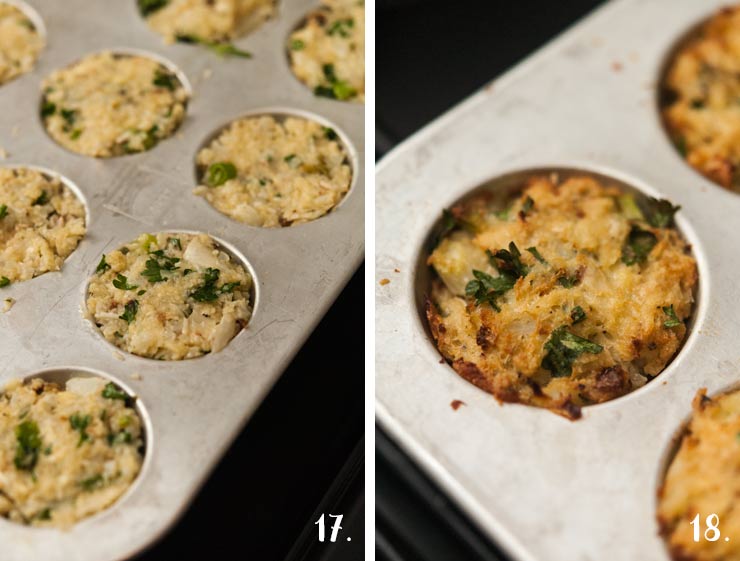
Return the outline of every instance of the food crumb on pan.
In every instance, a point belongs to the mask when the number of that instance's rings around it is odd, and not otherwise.
[[[737,99],[740,94],[740,45],[736,39],[740,31],[740,5],[721,9],[705,23],[680,46],[668,65],[662,86],[662,112],[665,125],[676,148],[686,162],[709,179],[728,189],[740,192],[740,117],[737,111]]]
[[[32,70],[39,55],[44,46],[44,40],[35,25],[24,12],[17,7],[8,3],[0,2],[0,84],[3,84],[19,76]]]
[[[65,387],[36,378],[25,384],[18,380],[9,383],[0,394],[0,516],[21,524],[67,528],[84,518],[106,509],[119,499],[139,474],[142,465],[144,444],[141,420],[133,405],[133,399],[116,385],[99,377],[74,377],[68,380]]]
[[[396,268],[394,268],[394,272],[396,273],[400,273],[401,272],[400,269]]]
[[[314,91],[315,95],[334,99],[354,101],[364,103],[365,74],[364,61],[364,44],[365,14],[364,3],[356,0],[323,0],[321,7],[307,15],[304,24],[291,34],[288,41],[288,48],[292,70],[298,78]]]
[[[455,411],[457,411],[462,405],[466,405],[467,404],[463,401],[456,399],[450,403],[451,408]]]
[[[737,468],[740,457],[740,392],[734,391],[711,398],[706,395],[706,388],[697,392],[692,404],[692,417],[682,437],[676,453],[670,462],[658,495],[657,516],[661,534],[666,542],[672,558],[677,561],[691,559],[706,561],[719,561],[740,559],[740,540],[735,539],[740,523],[740,512],[734,508],[740,487],[740,479]],[[709,541],[705,539],[695,541],[692,521],[700,513],[701,527],[705,527],[707,516],[716,515],[715,527],[720,525],[722,536],[732,536],[731,540]]]
[[[16,301],[15,299],[8,297],[3,300],[3,312],[5,313],[9,312],[15,303]]]
[[[205,234],[161,233],[143,235],[119,249],[103,255],[88,286],[87,301],[88,314],[107,340],[119,348],[135,355],[162,360],[183,360],[222,350],[247,323],[251,315],[250,296],[252,278],[245,268],[220,247],[214,239]]]
[[[142,376],[141,374],[137,372],[134,372],[130,374],[131,378],[138,381],[142,380]]]
[[[139,11],[151,29],[163,36],[166,43],[182,42],[223,44],[253,31],[276,13],[276,0],[138,0]]]
[[[386,278],[382,278],[384,279],[380,279],[379,284],[382,286],[384,286],[390,283],[391,282],[390,279]]]
[[[33,169],[20,167],[14,168],[0,168],[0,288],[14,282],[27,280],[50,271],[58,271],[68,256],[75,250],[86,231],[84,206],[74,193],[58,178]]]
[[[43,83],[43,93],[40,111],[46,131],[60,145],[73,152],[94,157],[105,158],[146,151],[175,132],[185,117],[188,93],[176,74],[160,62],[144,56],[114,53],[110,51],[103,51],[85,57],[68,67],[53,72]]]
[[[556,176],[531,177],[522,192],[505,206],[490,190],[473,196],[444,213],[441,233],[428,261],[436,273],[426,305],[426,313],[436,346],[459,375],[505,402],[516,402],[547,408],[572,419],[580,417],[582,406],[611,400],[639,388],[660,373],[680,347],[686,336],[686,320],[691,316],[698,275],[696,263],[685,241],[673,225],[673,214],[679,209],[667,201],[632,195],[588,176],[574,176],[562,181]]]
[[[269,227],[290,226],[307,222],[325,215],[340,203],[351,187],[352,172],[347,153],[336,130],[311,120],[297,117],[287,117],[281,120],[271,116],[244,117],[233,122],[197,154],[197,160],[201,183],[193,192],[203,197],[219,211],[234,219],[252,226]]]

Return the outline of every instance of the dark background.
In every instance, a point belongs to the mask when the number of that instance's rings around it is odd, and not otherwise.
[[[167,536],[140,557],[139,561],[241,560],[260,561],[284,560],[329,561],[359,560],[363,558],[364,538],[364,267],[361,267],[247,425],[181,520]],[[316,522],[320,512],[345,515],[337,544],[318,544]]]
[[[376,35],[376,154],[379,158],[399,142],[515,64],[603,2],[599,0],[541,0],[519,1],[481,0],[377,0]],[[376,553],[378,561],[452,561],[505,560],[502,555],[379,428],[376,433]]]

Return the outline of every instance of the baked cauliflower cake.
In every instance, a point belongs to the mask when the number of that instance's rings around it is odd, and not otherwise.
[[[0,289],[14,282],[27,280],[46,272],[59,270],[67,257],[74,251],[86,231],[84,206],[76,196],[59,178],[46,175],[38,170],[22,168],[0,168]]]
[[[0,1],[0,84],[3,84],[19,76],[32,70],[39,55],[44,46],[44,40],[34,24],[24,12],[17,7]]]
[[[134,481],[142,466],[144,444],[141,421],[129,396],[114,384],[98,377],[72,377],[64,387],[35,378],[24,385],[21,381],[12,381],[0,395],[0,516],[18,523],[36,526],[68,527],[83,519],[107,508],[120,498]]]
[[[251,315],[250,298],[252,278],[243,266],[235,261],[207,234],[160,233],[144,235],[119,249],[103,255],[89,284],[87,295],[87,312],[107,340],[123,350],[140,356],[162,360],[182,360],[222,350],[247,323]]]
[[[693,416],[681,441],[679,449],[669,466],[662,486],[658,494],[657,516],[661,531],[673,559],[677,561],[730,561],[740,559],[740,540],[736,539],[740,534],[740,513],[735,507],[737,497],[740,493],[740,479],[737,474],[740,460],[740,392],[736,391],[710,398],[706,394],[706,389],[701,389],[693,400]],[[715,513],[719,520],[714,523],[720,527],[723,536],[733,536],[730,540],[721,539],[712,542],[704,539],[694,542],[691,522],[698,513],[704,530],[706,517]]]
[[[219,211],[236,220],[253,226],[270,227],[288,226],[307,222],[327,214],[343,199],[350,187],[352,172],[346,151],[336,131],[311,120],[294,117],[278,120],[271,116],[241,118],[234,122],[198,153],[197,158],[201,184],[193,191],[203,197]]]
[[[176,75],[164,65],[147,57],[104,51],[89,55],[69,67],[56,71],[44,80],[41,113],[46,131],[57,143],[71,151],[88,156],[106,158],[145,151],[154,147],[159,141],[172,135],[185,117],[188,93]]]
[[[638,388],[660,373],[678,350],[686,335],[685,322],[691,314],[698,270],[688,245],[673,226],[673,215],[678,209],[666,201],[633,196],[588,176],[575,176],[562,180],[556,175],[530,178],[520,195],[505,209],[490,191],[473,197],[444,213],[445,228],[427,263],[437,272],[427,302],[426,312],[431,332],[442,355],[461,376],[504,402],[516,402],[550,409],[570,419],[580,418],[582,406],[608,401]]]
[[[254,30],[276,13],[275,0],[137,0],[138,6],[149,27],[164,37],[166,44],[187,38],[194,42],[207,42],[218,43],[227,42]]]
[[[678,51],[668,67],[664,82],[664,99],[663,116],[668,130],[681,154],[691,166],[711,180],[728,189],[740,191],[740,106],[738,102],[740,95],[740,6],[723,8],[699,29]]]
[[[364,103],[365,75],[364,59],[365,43],[365,15],[364,0],[323,0],[321,7],[308,14],[304,23],[290,35],[288,45],[291,67],[295,75],[319,96]]]

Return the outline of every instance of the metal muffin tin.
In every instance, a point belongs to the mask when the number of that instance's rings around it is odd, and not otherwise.
[[[128,493],[113,506],[65,531],[27,527],[0,518],[2,561],[123,559],[143,550],[172,525],[361,262],[364,227],[364,106],[318,98],[294,77],[287,63],[286,42],[291,29],[317,4],[312,0],[279,1],[277,15],[250,35],[234,42],[253,53],[254,59],[221,59],[204,48],[187,45],[165,45],[140,17],[135,0],[101,2],[36,0],[30,2],[45,24],[47,43],[33,71],[0,87],[0,145],[10,155],[0,166],[35,165],[57,173],[79,189],[88,212],[87,234],[60,270],[0,290],[0,299],[11,297],[17,301],[8,313],[0,313],[0,383],[53,369],[57,378],[60,370],[80,368],[106,376],[137,396],[146,431],[146,456],[141,474]],[[255,273],[254,312],[247,327],[220,352],[189,360],[166,362],[137,357],[115,349],[83,315],[86,285],[101,256],[145,232],[172,231],[205,231],[220,240]],[[191,192],[196,185],[195,156],[200,146],[228,121],[253,113],[298,114],[333,126],[346,145],[353,168],[353,185],[340,207],[312,223],[281,229],[254,228],[229,219]],[[65,151],[46,134],[39,115],[42,81],[48,74],[91,53],[106,49],[124,52],[137,51],[167,60],[186,76],[194,91],[183,123],[173,137],[165,139],[148,152],[108,159],[95,159]]]
[[[376,278],[391,280],[376,285],[376,400],[378,421],[492,540],[518,561],[627,560],[668,560],[655,518],[657,490],[696,391],[707,386],[710,396],[740,380],[740,355],[736,337],[740,324],[740,301],[734,293],[740,268],[736,250],[740,197],[706,180],[683,161],[662,127],[658,106],[658,84],[667,58],[683,35],[722,6],[723,1],[668,0],[619,0],[608,3],[547,46],[403,143],[377,166]],[[444,208],[483,184],[507,188],[507,174],[546,168],[599,173],[651,195],[664,197],[683,206],[676,223],[692,247],[700,273],[693,324],[681,351],[657,378],[631,394],[600,405],[585,407],[580,421],[569,421],[546,410],[515,404],[499,405],[493,397],[465,381],[443,362],[431,339],[419,305],[426,289],[428,240]],[[466,405],[453,410],[451,401],[462,400]]]

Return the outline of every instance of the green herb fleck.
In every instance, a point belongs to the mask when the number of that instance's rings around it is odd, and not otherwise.
[[[670,328],[682,325],[683,323],[677,316],[672,303],[670,306],[666,306],[662,307],[662,311],[668,316],[668,319],[664,321],[664,325],[666,328]]]
[[[566,377],[571,375],[573,363],[583,353],[599,354],[603,350],[602,346],[566,331],[565,326],[561,326],[552,332],[549,340],[545,343],[544,348],[547,352],[542,361],[542,367],[550,371],[553,377]]]
[[[41,109],[41,116],[44,118],[48,117],[52,115],[56,112],[56,104],[48,101],[43,101]]]
[[[526,214],[530,212],[534,206],[534,200],[529,196],[528,195],[522,205],[521,210],[524,214]]]
[[[199,44],[209,49],[216,54],[223,57],[230,56],[235,56],[245,58],[251,58],[251,53],[247,51],[241,50],[229,43],[225,42],[208,41],[194,35],[186,34],[180,34],[176,36],[176,41],[188,44]]]
[[[191,292],[190,296],[195,300],[201,302],[215,301],[218,297],[218,293],[216,285],[220,275],[220,270],[208,267],[203,275],[203,284],[201,285]]]
[[[329,140],[336,140],[338,139],[338,135],[334,129],[330,127],[322,127],[325,137]]]
[[[570,314],[571,320],[574,325],[582,321],[587,317],[584,311],[581,306],[577,306],[572,309]]]
[[[4,276],[0,276],[0,288],[3,288],[9,286],[11,283],[10,279],[8,277]]]
[[[38,426],[34,421],[28,420],[21,423],[16,427],[15,432],[17,444],[14,460],[14,464],[17,469],[29,471],[33,471],[38,460],[39,450],[41,449],[42,443]]]
[[[45,508],[44,510],[40,511],[36,517],[39,520],[51,520],[52,516],[51,515],[51,509],[49,508]]]
[[[159,68],[155,70],[153,81],[152,80],[153,85],[160,87],[165,88],[171,91],[175,91],[177,84],[177,79],[169,72],[164,71]]]
[[[623,194],[618,197],[618,201],[622,214],[629,220],[644,220],[644,216],[637,203],[633,194]]]
[[[687,143],[685,137],[681,136],[674,139],[674,144],[677,150],[682,157],[686,158],[688,152],[688,148]]]
[[[237,173],[236,167],[231,162],[220,162],[209,165],[207,172],[207,182],[209,186],[214,187],[219,186],[236,177]]]
[[[71,140],[75,140],[79,138],[83,132],[82,129],[77,128],[79,129],[74,129],[70,134],[70,138]]]
[[[100,261],[97,266],[95,271],[98,275],[102,274],[111,268],[111,266],[106,262],[106,258],[105,254],[103,254]]]
[[[167,241],[167,243],[172,245],[179,250],[182,250],[181,241],[179,238],[169,237]]]
[[[0,219],[2,219],[6,217],[8,213],[8,209],[7,205],[3,204],[1,205],[0,206]]]
[[[166,6],[169,2],[169,0],[137,0],[138,7],[140,12],[143,17],[146,17],[151,14],[157,11]]]
[[[334,21],[327,29],[327,34],[331,36],[338,35],[344,38],[348,38],[355,23],[353,18],[347,18]]]
[[[87,478],[81,481],[80,485],[84,490],[89,491],[102,486],[103,482],[103,477],[101,474],[97,474],[97,475]]]
[[[85,415],[83,416],[78,413],[74,413],[69,419],[71,428],[80,432],[80,437],[78,443],[78,447],[82,445],[82,443],[90,439],[89,435],[87,434],[86,430],[88,426],[91,421],[91,415]]]
[[[114,383],[108,382],[104,388],[101,394],[103,398],[110,399],[126,401],[128,399],[128,395]]]
[[[291,41],[290,45],[290,49],[294,51],[296,51],[301,50],[305,48],[305,43],[303,40],[299,39],[295,39]]]
[[[119,273],[118,273],[115,278],[112,282],[113,286],[121,290],[133,290],[139,287],[136,285],[129,285],[127,277]]]
[[[131,300],[125,304],[124,308],[124,312],[119,318],[124,320],[129,324],[133,322],[135,318],[138,311],[139,305],[138,300]]]
[[[70,109],[61,109],[60,114],[66,123],[65,127],[65,131],[68,131],[75,122],[76,120],[77,111]]]
[[[128,431],[125,430],[117,433],[109,433],[107,436],[107,441],[110,446],[117,444],[126,443],[130,443],[134,440],[132,434]]]
[[[532,254],[535,258],[535,259],[541,263],[546,265],[548,263],[542,256],[536,248],[537,247],[530,247],[526,249],[526,250]]]
[[[577,276],[560,275],[557,279],[557,283],[561,286],[565,288],[572,288],[578,284],[579,280]]]
[[[622,249],[622,261],[628,265],[632,265],[645,262],[649,254],[657,243],[657,237],[651,232],[642,229],[635,225],[633,225]]]
[[[42,190],[41,194],[33,201],[32,205],[37,206],[44,205],[48,203],[49,202],[49,198],[48,193],[44,190]]]
[[[517,278],[526,276],[528,269],[521,261],[521,254],[514,242],[510,242],[508,250],[503,249],[499,250],[494,253],[487,251],[491,264],[495,266],[500,272],[510,274]]]
[[[149,253],[153,256],[145,262],[145,269],[141,272],[142,276],[146,277],[149,282],[154,283],[166,280],[162,275],[162,271],[173,271],[178,268],[177,263],[181,260],[178,258],[170,257],[164,254],[164,250],[159,250]]]
[[[340,100],[346,100],[356,95],[357,91],[346,82],[337,78],[333,64],[325,64],[322,68],[324,76],[330,86],[317,86],[314,90],[315,95]]]
[[[301,165],[302,162],[300,158],[295,154],[288,154],[284,159],[285,162],[292,168],[296,168]]]
[[[643,204],[643,210],[649,224],[657,228],[666,228],[672,226],[675,214],[682,207],[673,205],[670,201],[663,199],[658,199],[649,197],[644,199]]]

